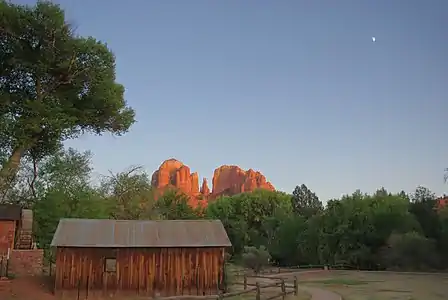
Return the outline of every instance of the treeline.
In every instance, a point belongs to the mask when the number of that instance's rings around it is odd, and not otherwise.
[[[239,260],[248,250],[265,249],[272,263],[282,266],[293,266],[307,264],[335,264],[344,263],[363,269],[434,270],[448,268],[448,208],[438,206],[435,195],[422,186],[409,196],[405,193],[393,194],[382,188],[370,195],[357,191],[341,198],[328,201],[325,207],[315,194],[304,185],[297,186],[292,194],[259,190],[230,197],[223,197],[211,202],[205,210],[194,209],[187,205],[188,197],[175,191],[169,191],[155,202],[149,176],[139,168],[133,168],[125,172],[93,178],[89,152],[82,153],[69,149],[48,157],[37,164],[25,163],[19,172],[16,183],[4,198],[5,202],[19,203],[35,210],[35,237],[40,247],[48,248],[60,217],[131,219],[179,219],[216,218],[222,221],[233,244],[231,251],[232,259]]]

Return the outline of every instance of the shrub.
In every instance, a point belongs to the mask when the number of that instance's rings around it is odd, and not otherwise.
[[[259,248],[253,247],[248,247],[246,246],[242,255],[242,262],[245,267],[252,269],[255,273],[259,273],[265,266],[268,266],[271,258],[270,254],[264,246],[260,246]]]

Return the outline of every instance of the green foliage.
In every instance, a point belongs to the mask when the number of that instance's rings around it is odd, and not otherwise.
[[[259,273],[263,268],[269,265],[270,259],[271,257],[268,251],[265,246],[256,247],[252,247],[246,246],[242,255],[242,262],[245,267],[252,269],[255,273]]]
[[[424,236],[435,239],[438,239],[440,235],[440,221],[438,217],[437,208],[437,203],[435,195],[428,189],[424,187],[419,186],[416,190],[411,196],[410,212],[414,215],[416,219],[419,223],[423,232]]]
[[[141,167],[133,167],[126,171],[115,174],[112,174],[102,181],[99,189],[104,199],[104,203],[109,207],[110,214],[110,218],[115,219],[130,219],[134,220],[143,219],[157,219],[158,217],[154,211],[154,206],[155,204],[153,191],[147,174],[143,172]]]
[[[175,190],[168,190],[155,202],[155,208],[157,213],[161,219],[169,220],[173,220],[180,219],[178,220],[199,219],[199,211],[191,207],[188,203],[188,196],[179,192]]]
[[[448,206],[444,207],[438,211],[438,217],[440,224],[440,232],[438,240],[437,239],[438,243],[439,251],[442,255],[441,254],[442,264],[444,266],[448,266],[448,255],[445,254],[448,253]]]
[[[39,167],[39,173],[40,175],[36,181],[36,199],[32,198],[30,200],[34,205],[34,218],[36,222],[35,233],[39,247],[47,247],[50,243],[60,218],[74,217],[75,218],[108,218],[108,212],[99,191],[94,188],[89,184],[91,172],[89,152],[80,153],[73,149],[69,149],[66,151],[61,151],[42,162]]]
[[[339,201],[330,202],[321,220],[321,240],[320,245],[322,253],[326,263],[334,263],[343,262],[355,265],[373,268],[376,264],[375,259],[375,254],[392,232],[405,232],[414,228],[417,224],[408,210],[408,201],[399,196],[381,192],[372,196],[368,195],[364,195],[359,192],[355,192],[350,196],[345,196]]]
[[[282,216],[278,216],[278,223],[276,227],[272,226],[274,230],[274,233],[272,241],[268,246],[269,251],[272,256],[272,259],[282,266],[293,265],[299,265],[305,263],[311,263],[311,259],[307,256],[312,252],[316,253],[317,248],[312,249],[313,244],[309,243],[303,243],[303,241],[307,235],[308,231],[308,225],[306,220],[303,217],[290,214]],[[306,241],[312,241],[310,239]]]
[[[39,246],[48,247],[60,218],[80,217],[84,218],[147,219],[196,219],[200,218],[221,219],[233,246],[231,253],[233,261],[239,261],[258,272],[269,262],[283,266],[346,263],[362,269],[423,269],[446,268],[448,264],[445,254],[448,249],[448,208],[439,209],[430,193],[419,188],[410,198],[404,193],[392,194],[382,188],[370,195],[356,191],[352,194],[328,201],[327,206],[312,214],[301,214],[294,210],[292,196],[281,192],[274,192],[262,190],[219,198],[209,204],[205,211],[188,206],[188,197],[177,190],[171,189],[155,198],[148,175],[139,167],[107,176],[96,187],[91,181],[90,153],[69,149],[59,151],[37,163],[33,168],[24,167],[19,173],[22,184],[15,185],[11,199],[34,209],[36,222],[35,233]],[[33,192],[30,191],[29,179],[33,179]]]
[[[125,87],[115,82],[115,57],[105,44],[91,37],[82,37],[75,34],[71,26],[66,22],[64,12],[58,5],[45,1],[38,1],[35,6],[26,6],[0,0],[0,148],[8,158],[0,170],[0,190],[5,190],[10,187],[19,168],[21,160],[25,156],[32,160],[39,160],[59,150],[63,141],[86,132],[97,134],[109,132],[119,135],[125,133],[134,122],[134,111],[127,106],[123,96]]]
[[[34,207],[34,215],[37,225],[35,228],[35,233],[39,247],[48,247],[50,243],[60,219],[63,218],[108,218],[108,212],[102,204],[103,198],[94,190],[79,185],[76,190],[68,192],[61,188],[55,189],[48,192],[43,198],[38,201]]]
[[[230,197],[222,197],[209,204],[206,210],[206,217],[214,219],[220,219],[223,223],[232,242],[233,246],[233,252],[237,254],[241,253],[246,245],[258,245],[271,243],[276,237],[272,234],[276,231],[274,227],[278,220],[275,216],[285,213],[291,212],[290,201],[290,196],[281,192],[274,192],[263,190],[257,190],[251,193],[243,193]]]
[[[417,270],[436,269],[440,265],[440,260],[437,254],[435,241],[427,238],[416,232],[408,232],[403,234],[392,234],[387,241],[387,246],[384,247],[381,257],[382,263],[390,268],[405,270]]]
[[[322,203],[319,199],[316,194],[311,191],[304,183],[300,186],[296,186],[292,194],[291,203],[292,201],[292,208],[295,213],[304,217],[309,218],[318,213],[322,211],[323,207]]]
[[[420,188],[410,197],[403,193],[393,194],[382,188],[370,195],[356,191],[352,194],[328,201],[327,206],[309,213],[299,213],[294,208],[293,196],[284,193],[261,190],[220,198],[210,203],[204,211],[188,206],[188,197],[177,190],[171,189],[155,198],[148,175],[139,167],[107,176],[97,185],[92,184],[90,153],[69,149],[60,151],[34,164],[23,165],[19,173],[19,181],[9,199],[34,209],[36,222],[35,233],[39,246],[48,247],[60,218],[80,217],[84,218],[147,219],[196,219],[200,218],[219,219],[223,222],[233,246],[231,253],[233,261],[239,261],[258,272],[270,261],[280,266],[345,263],[366,269],[423,269],[444,268],[448,266],[448,261],[444,255],[448,249],[448,208],[439,209],[431,193]]]

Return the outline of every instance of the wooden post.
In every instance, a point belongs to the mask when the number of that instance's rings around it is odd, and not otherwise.
[[[196,286],[197,292],[196,294],[198,297],[199,293],[199,269],[200,268],[196,267]]]
[[[102,281],[102,292],[104,297],[107,296],[107,290],[108,276],[108,272],[103,272]]]
[[[256,282],[256,300],[260,300],[261,298],[261,293],[260,286],[259,282]]]
[[[77,300],[81,299],[80,298],[80,293],[81,279],[78,279],[78,285],[77,296]]]
[[[248,289],[247,288],[247,276],[248,275],[244,274],[244,290]]]
[[[296,275],[294,278],[294,295],[297,296],[298,294],[298,278]]]
[[[285,300],[286,296],[286,290],[285,281],[283,278],[281,284],[282,296],[282,300]]]
[[[87,275],[86,290],[86,299],[88,299],[89,289],[89,276],[90,274]]]

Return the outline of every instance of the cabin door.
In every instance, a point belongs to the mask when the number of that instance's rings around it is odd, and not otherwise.
[[[116,293],[117,287],[117,264],[116,257],[110,258],[105,258],[104,262],[103,277],[103,291],[107,295],[113,295]]]

